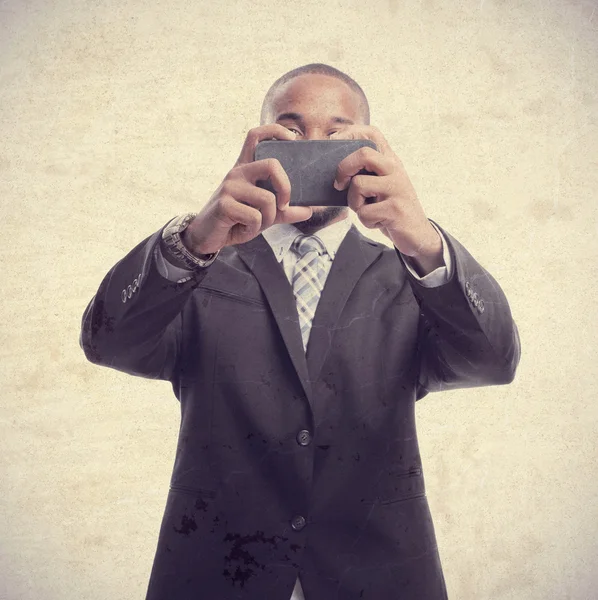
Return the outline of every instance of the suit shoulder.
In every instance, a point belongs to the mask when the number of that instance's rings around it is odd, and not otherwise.
[[[398,254],[394,246],[390,240],[378,241],[368,237],[362,233],[356,228],[361,243],[366,245],[366,247],[372,247],[382,252],[385,259],[396,259],[400,261]]]

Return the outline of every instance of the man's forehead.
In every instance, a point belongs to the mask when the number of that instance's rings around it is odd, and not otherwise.
[[[278,87],[272,96],[270,106],[275,119],[281,113],[302,112],[289,110],[292,106],[301,105],[304,109],[311,107],[323,108],[328,106],[332,109],[342,106],[345,112],[359,114],[362,101],[359,95],[343,81],[337,78],[326,75],[316,74],[304,74],[294,78]]]
[[[320,74],[308,74],[310,73],[297,76],[290,80],[278,86],[274,93],[272,98],[273,102],[283,101],[293,97],[309,95],[317,95],[322,93],[333,94],[345,94],[350,96],[357,95],[344,81],[332,76]]]

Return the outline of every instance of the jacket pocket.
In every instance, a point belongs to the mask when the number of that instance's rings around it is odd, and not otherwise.
[[[202,287],[198,287],[198,291],[204,292],[204,293],[218,297],[225,298],[234,301],[258,306],[263,307],[265,303],[261,299],[249,297],[238,294],[225,290],[215,288],[207,287]]]
[[[194,488],[187,486],[176,484],[170,486],[170,491],[184,493],[195,497],[214,498],[216,495],[216,491],[200,488]]]
[[[425,490],[423,477],[421,468],[414,468],[407,472],[397,473],[390,473],[386,479],[383,486],[379,486],[377,493],[377,500],[380,505],[384,505],[391,504],[419,497],[425,496]]]
[[[378,500],[381,506],[394,504],[413,499],[423,497],[425,496],[425,492],[418,492],[409,495],[395,498]]]

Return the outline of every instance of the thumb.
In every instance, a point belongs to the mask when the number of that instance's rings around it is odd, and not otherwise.
[[[294,206],[292,207],[288,207],[283,211],[278,211],[275,219],[274,224],[283,223],[293,223],[307,220],[311,217],[313,212],[312,207],[308,206]]]

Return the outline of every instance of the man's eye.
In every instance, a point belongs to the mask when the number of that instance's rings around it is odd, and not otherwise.
[[[297,129],[293,127],[287,127],[288,130],[296,134],[297,135],[301,135],[301,132]]]

